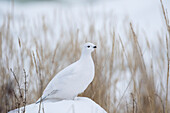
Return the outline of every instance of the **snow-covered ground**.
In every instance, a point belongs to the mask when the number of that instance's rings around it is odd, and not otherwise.
[[[155,60],[151,53],[148,51],[145,51],[146,46],[148,46],[143,42],[147,36],[149,42],[150,42],[151,46],[156,47],[159,41],[157,38],[158,34],[165,36],[167,31],[162,11],[160,1],[158,0],[116,0],[112,1],[101,1],[88,4],[80,4],[82,3],[74,4],[59,4],[55,2],[41,2],[43,3],[36,2],[32,3],[32,2],[24,4],[19,3],[15,3],[13,10],[11,3],[2,1],[0,3],[0,26],[1,26],[7,13],[12,13],[14,17],[14,21],[13,24],[14,28],[11,28],[14,38],[23,37],[28,39],[32,37],[30,36],[39,32],[39,35],[42,31],[42,20],[46,23],[49,30],[47,30],[47,38],[51,39],[51,47],[54,48],[55,46],[55,42],[61,38],[61,31],[65,33],[65,34],[69,34],[69,29],[75,30],[79,29],[80,34],[79,35],[81,39],[83,36],[81,33],[88,33],[89,25],[93,24],[96,30],[102,34],[103,29],[109,34],[112,30],[116,30],[116,35],[120,35],[125,43],[127,39],[126,36],[126,32],[130,21],[134,27],[134,31],[138,33],[138,39],[141,45],[142,51],[146,52],[143,57],[144,57],[146,65],[151,63],[151,59]],[[122,78],[122,81],[119,81],[117,88],[118,90],[117,97],[120,97],[125,89],[128,83],[130,74],[127,71],[127,79]],[[166,0],[168,1],[164,1],[165,8],[167,9],[167,14],[170,18],[170,1]],[[21,32],[21,27],[23,23],[27,23],[28,32],[33,34],[26,34],[25,32]],[[159,50],[152,51],[155,55],[160,54]],[[156,61],[153,69],[158,70],[160,69],[156,64]],[[166,81],[166,77],[161,77],[162,81]],[[166,68],[165,71],[160,74],[166,75]],[[162,87],[161,85],[158,85],[158,89]],[[35,49],[34,47],[29,49]],[[24,17],[24,22],[22,21]],[[50,102],[49,106],[52,104]],[[40,17],[44,17],[43,19]],[[68,35],[64,35],[65,37]],[[71,104],[68,106],[72,106]],[[165,39],[162,40],[165,41]],[[170,89],[169,92],[170,95]],[[69,102],[72,103],[72,101]]]
[[[79,97],[77,98],[75,99],[77,100],[65,100],[57,102],[44,102],[41,104],[41,108],[39,104],[36,104],[34,103],[30,105],[27,105],[25,109],[27,111],[24,113],[38,113],[40,107],[40,113],[57,113],[55,112],[60,113],[106,113],[106,111],[93,101],[91,99],[83,97]],[[18,113],[18,109],[14,110],[13,110],[8,113]],[[23,111],[24,108],[23,107],[19,109],[21,113],[22,110]]]

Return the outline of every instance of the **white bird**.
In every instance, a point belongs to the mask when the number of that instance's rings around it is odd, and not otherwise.
[[[41,97],[36,103],[36,104],[40,102],[41,101],[49,100],[51,101],[70,100],[74,99],[79,94],[83,92],[85,92],[84,91],[92,81],[93,80],[95,71],[94,70],[94,63],[91,54],[94,50],[97,47],[93,44],[88,42],[89,43],[84,44],[81,55],[80,59],[67,67],[58,73],[49,83],[45,89]]]

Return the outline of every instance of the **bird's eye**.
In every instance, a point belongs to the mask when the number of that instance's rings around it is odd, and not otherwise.
[[[86,46],[89,48],[90,48],[90,46]]]

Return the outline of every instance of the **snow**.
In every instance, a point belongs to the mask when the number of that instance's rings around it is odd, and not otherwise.
[[[65,100],[57,102],[52,102],[46,101],[41,104],[41,113],[70,113],[106,113],[106,111],[93,101],[91,99],[84,97],[78,97],[74,100]],[[39,109],[39,104],[36,104],[34,103],[26,106],[26,112],[24,113],[38,113]],[[18,109],[16,109],[9,112],[10,113],[18,113]],[[23,109],[23,107],[19,109],[22,111]]]
[[[120,35],[124,44],[126,43],[127,39],[126,35],[127,27],[129,26],[129,22],[132,22],[135,32],[138,32],[138,37],[142,50],[146,53],[143,55],[147,68],[151,63],[152,60],[154,68],[156,74],[160,70],[157,64],[158,58],[157,58],[159,54],[164,54],[165,49],[162,47],[161,53],[157,48],[159,40],[156,38],[158,34],[165,36],[167,32],[166,26],[164,20],[161,7],[160,0],[115,0],[111,1],[103,2],[103,1],[92,4],[88,4],[68,5],[63,5],[56,3],[49,2],[37,3],[21,4],[15,3],[14,8],[14,26],[11,30],[14,34],[14,38],[23,37],[28,39],[28,40],[32,38],[29,33],[32,33],[36,37],[44,37],[44,35],[40,36],[36,33],[41,34],[42,29],[41,25],[42,25],[42,17],[45,16],[44,20],[47,25],[49,29],[47,32],[47,38],[51,40],[51,46],[55,45],[56,41],[61,38],[61,31],[65,33],[63,37],[68,37],[70,30],[76,31],[78,29],[80,30],[79,35],[80,39],[82,33],[87,34],[91,24],[94,24],[95,30],[101,33],[101,35],[105,33],[109,33],[115,28],[116,34]],[[129,81],[129,77],[131,76],[130,72],[126,71],[124,76],[120,76],[124,74],[124,73],[120,75],[120,72],[115,73],[114,77],[119,76],[119,81],[117,85],[117,97],[119,98],[122,94],[126,87]],[[11,12],[11,5],[7,2],[0,2],[0,27],[3,21],[4,16],[7,12]],[[146,45],[145,40],[146,36],[151,44],[151,48],[155,48],[151,51],[147,50],[145,52]],[[163,1],[168,13],[167,14],[170,18],[170,1]],[[27,23],[27,31],[19,31],[23,29],[18,26]],[[166,77],[157,77],[157,82],[162,81],[166,82]],[[162,75],[166,75],[166,67],[161,74]],[[23,15],[25,22],[21,21]],[[42,38],[42,45],[45,45]],[[29,49],[34,50],[34,46]],[[158,87],[162,88],[159,83]],[[28,68],[28,65],[23,66]],[[93,35],[97,38],[99,36]],[[104,28],[106,32],[103,31]],[[110,35],[108,35],[109,40]],[[10,66],[12,67],[12,63]]]

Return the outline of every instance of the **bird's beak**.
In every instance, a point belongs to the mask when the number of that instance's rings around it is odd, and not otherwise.
[[[97,46],[93,46],[93,48],[97,48]]]

